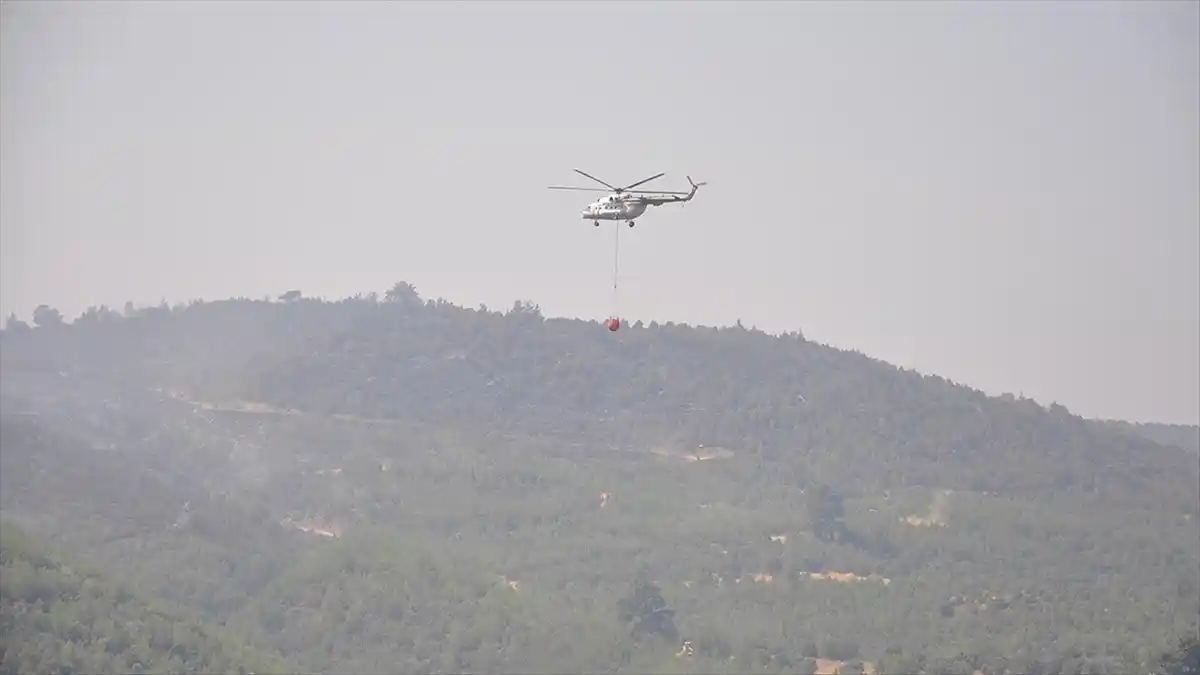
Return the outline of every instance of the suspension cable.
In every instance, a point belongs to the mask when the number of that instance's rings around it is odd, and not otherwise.
[[[614,318],[619,317],[618,296],[619,256],[619,235],[621,230],[619,221],[614,224],[614,249],[613,282],[612,307]]]

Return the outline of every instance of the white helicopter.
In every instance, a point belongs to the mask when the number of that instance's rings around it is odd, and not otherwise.
[[[578,173],[605,186],[612,193],[588,205],[582,212],[581,217],[586,220],[593,220],[595,226],[599,227],[601,220],[624,221],[632,228],[635,224],[635,220],[645,212],[648,206],[660,206],[667,203],[683,203],[691,200],[697,191],[705,182],[695,183],[688,177],[691,188],[691,192],[656,192],[632,190],[633,188],[665,175],[661,173],[621,188],[615,187],[578,169],[573,170]],[[549,186],[550,189],[605,192],[599,188]]]

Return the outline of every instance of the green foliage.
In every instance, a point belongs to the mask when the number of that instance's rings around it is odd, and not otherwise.
[[[1195,451],[1022,399],[995,397],[790,335],[652,324],[611,333],[590,322],[546,319],[532,302],[495,314],[422,299],[403,281],[383,295],[328,302],[289,293],[283,302],[240,300],[86,314],[70,325],[6,330],[0,357],[0,510],[62,549],[137,584],[137,597],[186,608],[197,627],[224,625],[243,649],[285,656],[300,669],[324,672],[813,672],[820,659],[842,662],[843,671],[1113,673],[1151,671],[1177,635],[1195,631],[1200,602]],[[145,667],[185,669],[239,661],[194,636],[195,651],[159,649],[176,628],[99,617],[149,616],[130,592],[113,589],[89,624],[118,654],[84,640],[37,609],[12,641],[39,673],[96,651],[77,668],[126,670],[147,629]],[[26,557],[4,569],[15,580],[11,607],[61,606],[60,577],[42,575]]]
[[[3,640],[0,650],[0,673],[188,672],[221,673],[288,672],[286,662],[248,647],[221,630],[214,629],[180,611],[160,608],[161,603],[143,604],[126,584],[109,580],[76,563],[66,564],[10,522],[0,525],[0,624]]]
[[[1100,423],[1106,427],[1132,436],[1147,439],[1162,445],[1173,446],[1200,452],[1200,426],[1194,425],[1139,423],[1132,423],[1120,421],[1107,420]]]
[[[816,486],[808,492],[807,508],[814,535],[822,541],[829,542],[844,540],[847,532],[844,522],[844,505],[842,496],[831,490],[828,486],[822,484]]]
[[[647,636],[655,636],[663,638],[672,643],[678,643],[679,633],[673,619],[675,611],[668,607],[660,588],[652,582],[641,580],[634,585],[629,594],[617,602],[618,616],[621,622],[629,627],[630,633],[635,639]]]
[[[57,310],[46,305],[40,305],[33,311],[33,320],[35,325],[40,328],[56,327],[61,326],[64,322],[62,314]]]

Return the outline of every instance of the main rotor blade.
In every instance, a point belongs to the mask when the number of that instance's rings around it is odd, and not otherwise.
[[[679,195],[685,195],[690,194],[686,192],[668,191],[650,191],[632,190],[622,191],[629,194],[656,194]]]
[[[617,190],[620,192],[625,192],[632,188],[663,176],[666,174],[664,173],[660,173],[655,175],[632,184],[626,186]]]
[[[565,190],[585,191],[604,192],[611,192],[611,190],[607,190],[599,188],[573,187],[563,186],[548,186],[548,189]]]
[[[613,191],[620,192],[620,190],[609,184],[582,171],[578,169],[574,169],[574,171],[582,175],[607,187]]]

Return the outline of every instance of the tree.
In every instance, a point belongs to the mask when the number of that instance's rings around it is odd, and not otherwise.
[[[44,327],[64,325],[64,320],[62,314],[56,309],[44,304],[37,306],[33,313],[33,320],[35,325],[40,328]]]
[[[669,608],[658,586],[651,582],[639,581],[634,586],[630,594],[617,602],[619,620],[630,627],[630,633],[635,639],[645,635],[658,635],[673,642],[678,641],[679,634],[673,619],[675,610]]]
[[[843,497],[829,488],[825,485],[819,485],[814,489],[810,489],[807,493],[807,505],[810,521],[815,536],[822,541],[837,541],[845,538],[846,530],[843,520],[844,512]]]
[[[5,329],[13,333],[22,333],[28,331],[30,328],[28,324],[18,318],[14,312],[7,317]]]
[[[516,300],[509,312],[509,315],[532,317],[541,320],[543,316],[539,305],[531,301]]]
[[[104,305],[97,307],[92,305],[77,318],[74,323],[84,325],[119,318],[119,315],[114,312]]]
[[[385,301],[391,303],[397,303],[406,306],[419,306],[421,303],[421,299],[414,285],[404,281],[398,281],[393,286],[385,295]]]

